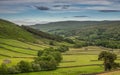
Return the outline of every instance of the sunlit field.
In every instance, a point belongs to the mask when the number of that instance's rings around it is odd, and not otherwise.
[[[52,75],[75,75],[87,73],[94,73],[103,72],[103,70],[102,61],[98,61],[98,55],[101,51],[112,50],[110,49],[101,47],[93,46],[87,46],[89,47],[77,48],[69,48],[71,49],[67,52],[62,54],[63,55],[63,59],[61,63],[59,65],[57,70],[49,71],[33,72],[29,73],[17,74],[15,75],[40,75],[38,74],[45,75],[49,75],[47,74]],[[29,61],[29,62],[33,61],[33,60],[35,56],[27,55],[27,57],[20,58],[8,57],[3,57],[5,56],[0,57],[1,60],[0,61],[1,64],[4,60],[9,60],[12,62],[7,65],[9,66],[14,65],[18,63],[18,62],[22,60]],[[119,49],[115,49],[117,50],[114,50],[114,54],[115,52],[118,56],[118,60],[115,61],[120,62],[119,57]],[[15,55],[22,56],[20,55],[24,56],[22,55],[26,56],[26,54],[24,54],[18,55],[19,53],[9,51],[12,52],[8,54],[9,56],[9,54],[12,55],[13,53],[13,55],[17,54]]]

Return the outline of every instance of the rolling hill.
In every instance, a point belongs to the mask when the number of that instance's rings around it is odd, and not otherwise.
[[[0,19],[0,36],[1,38],[5,38],[14,39],[22,41],[29,41],[33,42],[37,39],[42,38],[46,38],[47,39],[60,41],[63,39],[61,37],[53,35],[51,35],[47,33],[33,29],[26,26],[19,26],[11,22],[4,20]]]
[[[58,36],[49,34],[42,31],[39,31],[35,29],[29,27],[23,26],[19,26],[15,24],[5,20],[0,20],[0,63],[7,63],[7,66],[12,66],[16,65],[19,61],[23,60],[25,61],[32,62],[33,60],[36,56],[38,51],[50,47],[55,47],[55,48],[59,46],[60,45],[64,45],[62,44],[69,45],[74,45],[66,42],[65,43],[65,39]],[[70,50],[64,53],[62,53],[63,59],[59,66],[57,70],[49,71],[34,72],[26,73],[14,74],[17,75],[28,75],[26,74],[35,75],[40,75],[38,74],[46,75],[50,74],[52,75],[56,75],[56,74],[60,75],[64,75],[68,74],[71,75],[75,75],[87,73],[87,74],[97,72],[103,72],[103,67],[100,66],[102,62],[97,60],[97,57],[100,52],[103,51],[112,50],[109,48],[93,46],[87,46],[89,47],[75,48],[70,48]],[[85,39],[81,39],[77,38],[80,37],[79,35],[71,35],[76,39],[78,39],[78,40],[74,42],[76,42],[79,40],[85,41],[83,40]],[[119,49],[114,49],[114,51],[113,52],[119,55]],[[49,42],[52,41],[56,44],[54,45],[50,45]],[[88,25],[84,26],[83,24],[83,28],[85,28],[89,27]],[[119,62],[119,58],[118,57],[117,62]],[[72,38],[71,37],[71,36],[67,36],[68,37]],[[65,29],[66,31],[68,30],[66,29]],[[71,30],[73,29],[72,27]],[[93,26],[92,24],[91,26]],[[75,36],[79,36],[77,37]],[[49,27],[48,28],[49,30]],[[116,41],[115,42],[116,44]]]
[[[52,41],[56,43],[56,47],[58,45],[64,44],[62,42],[66,43],[65,44],[67,43],[62,40],[64,39],[58,36],[53,35],[40,31],[24,26],[19,26],[11,22],[1,19],[0,20],[0,57],[4,58],[7,57],[12,57],[14,58],[21,57],[19,58],[24,57],[33,57],[37,55],[38,50],[41,50],[45,48],[51,47],[51,45],[49,45],[49,41],[50,42]]]
[[[52,34],[60,35],[66,37],[73,38],[71,39],[76,39],[82,41],[86,41],[92,43],[93,45],[97,45],[107,47],[116,48],[120,48],[120,36],[119,38],[120,34],[120,21],[64,21],[62,22],[56,22],[45,24],[38,24],[30,26],[30,27],[41,30],[42,31],[48,32]]]
[[[34,41],[35,38],[32,36],[34,35],[21,28],[17,25],[11,22],[4,20],[0,19],[0,37],[3,38],[7,38],[12,39],[21,40]]]
[[[43,31],[55,34],[60,34],[66,36],[73,36],[80,35],[83,31],[85,33],[90,32],[96,29],[97,27],[97,29],[101,29],[108,30],[112,28],[110,27],[114,27],[111,29],[119,28],[120,26],[120,21],[62,21],[60,22],[53,22],[46,24],[41,24],[31,25],[30,27]]]

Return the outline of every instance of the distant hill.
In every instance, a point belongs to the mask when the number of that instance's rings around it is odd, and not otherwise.
[[[18,40],[25,41],[33,42],[37,39],[41,38],[53,40],[60,41],[64,38],[62,38],[58,36],[53,35],[40,31],[37,30],[26,26],[19,26],[11,22],[1,19],[0,20],[0,38],[5,38]]]
[[[96,21],[62,21],[60,22],[53,22],[46,24],[41,24],[31,25],[30,27],[40,30],[47,32],[51,32],[58,31],[62,32],[62,30],[66,31],[70,30],[77,29],[83,26],[84,28],[85,25],[89,25],[90,24],[91,25],[99,23]]]
[[[26,26],[19,26],[13,23],[6,20],[0,19],[0,59],[3,58],[9,57],[12,58],[26,58],[30,57],[28,58],[34,57],[36,56],[38,51],[41,50],[45,49],[46,48],[53,47],[57,47],[61,45],[69,45],[69,46],[73,45],[67,42],[65,42],[65,39],[61,37],[40,31],[37,30]],[[3,61],[1,60],[0,60],[1,63]],[[51,43],[52,41],[52,45]]]
[[[19,26],[11,22],[4,20],[0,19],[0,37],[3,38],[15,39],[20,40],[33,41],[35,40],[35,37],[33,36],[34,35],[28,32],[24,29],[23,29]]]
[[[31,27],[35,29],[36,29],[47,32],[54,34],[66,36],[78,36],[85,37],[83,36],[87,37],[85,36],[89,37],[87,36],[90,35],[90,38],[95,32],[96,36],[98,33],[98,37],[103,31],[103,33],[105,32],[107,34],[112,35],[112,33],[115,33],[119,35],[120,29],[119,30],[120,26],[120,21],[65,21],[61,22],[56,22],[45,24],[38,24],[30,26]]]
[[[42,31],[49,32],[49,33],[63,36],[67,37],[71,37],[79,40],[93,42],[93,43],[97,43],[97,45],[105,45],[103,46],[108,47],[110,46],[111,48],[114,44],[114,48],[115,46],[116,48],[120,47],[120,21],[64,21],[60,22],[54,22],[46,24],[38,24],[30,26],[31,27]],[[119,46],[117,45],[118,43],[119,45]],[[108,44],[109,46],[107,46]]]

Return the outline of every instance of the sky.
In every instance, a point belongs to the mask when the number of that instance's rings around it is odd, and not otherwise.
[[[0,0],[0,18],[3,19],[8,20],[20,25],[31,25],[40,23],[41,24],[52,22],[61,21],[75,20],[76,21],[91,21],[95,20],[95,21],[112,20],[120,20],[120,0]]]

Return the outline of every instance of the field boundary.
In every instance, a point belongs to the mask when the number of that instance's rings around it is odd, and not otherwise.
[[[33,54],[31,54],[20,52],[9,49],[8,49],[4,47],[0,46],[0,48],[3,48],[4,49],[12,52],[24,54],[36,56]]]
[[[24,49],[35,51],[39,51],[34,49],[21,47],[11,45],[4,43],[0,43],[1,44],[13,47]]]
[[[103,64],[92,64],[88,65],[81,65],[69,66],[57,67],[60,68],[67,68],[78,67],[90,66],[101,66]]]
[[[120,69],[116,69],[116,70],[107,71],[95,73],[87,74],[79,74],[82,75],[99,75],[105,73],[113,72],[116,71],[120,71]]]

